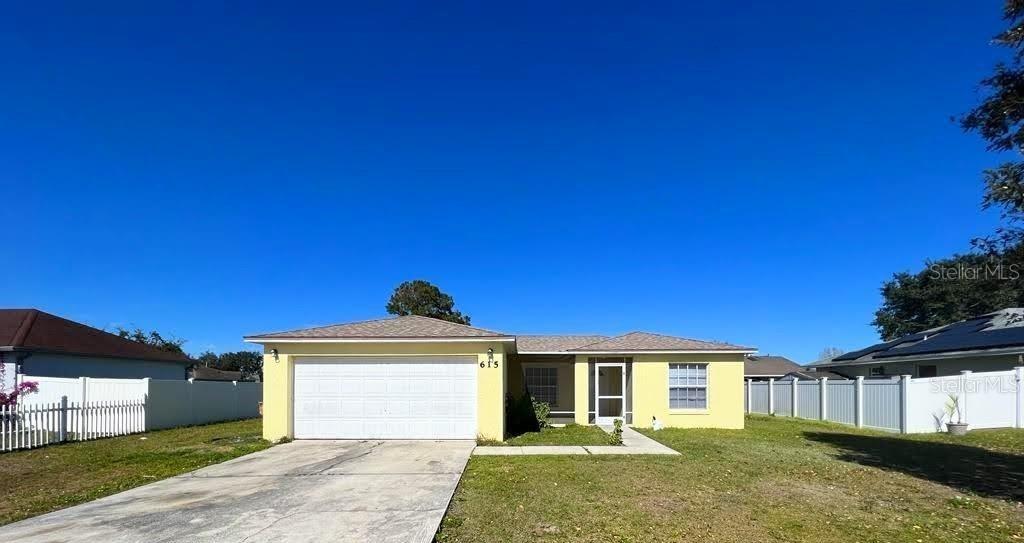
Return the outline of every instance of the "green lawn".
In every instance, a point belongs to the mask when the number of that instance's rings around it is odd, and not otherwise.
[[[770,541],[843,542],[962,542],[1017,541],[1024,537],[1024,430],[976,431],[961,439],[940,435],[905,437],[836,425],[782,418],[750,417],[744,430],[665,430],[645,433],[683,453],[679,457],[573,456],[532,456],[472,457],[437,539],[441,542],[539,541],[638,542],[703,541],[728,542]]]
[[[510,438],[503,442],[489,442],[480,444],[493,445],[522,446],[549,445],[613,445],[611,437],[608,433],[595,426],[569,424],[562,427],[546,427],[537,432],[529,432]]]
[[[261,419],[247,420],[159,431],[122,437],[66,444],[0,454],[3,476],[0,480],[0,525],[87,501],[270,447],[270,443],[261,438]]]

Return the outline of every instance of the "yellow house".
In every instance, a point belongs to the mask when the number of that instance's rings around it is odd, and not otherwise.
[[[743,428],[743,357],[756,350],[734,345],[639,332],[615,336],[516,336],[426,317],[404,316],[245,337],[246,341],[264,346],[264,436],[268,439],[442,439],[505,438],[505,400],[527,394],[550,405],[552,422],[575,422],[581,424],[610,424],[617,418],[632,426],[649,427],[657,421],[666,427]]]

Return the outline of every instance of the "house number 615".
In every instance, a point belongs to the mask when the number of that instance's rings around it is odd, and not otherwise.
[[[481,368],[498,368],[499,366],[499,362],[491,360],[489,360],[485,362],[481,361],[478,366]]]

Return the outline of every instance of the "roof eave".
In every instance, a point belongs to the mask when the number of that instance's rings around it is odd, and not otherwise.
[[[487,343],[494,342],[514,342],[515,338],[510,336],[480,337],[268,337],[252,336],[243,338],[243,342],[258,344],[281,343],[450,343],[454,342],[465,343],[483,342]]]
[[[127,356],[107,354],[90,353],[43,348],[16,346],[0,346],[0,352],[13,352],[40,353],[69,356],[92,357],[99,358],[123,360],[134,360],[150,362],[163,362],[190,365],[195,363],[195,360],[187,358],[182,359],[166,358],[160,358],[148,356]]]
[[[835,361],[813,366],[819,368],[868,365],[901,362],[911,362],[925,360],[944,360],[968,357],[998,356],[1012,354],[1024,354],[1024,346],[994,349],[949,351],[934,353],[926,353],[894,356],[878,357],[862,360]]]
[[[747,354],[757,352],[757,349],[748,349],[743,348],[739,349],[632,349],[610,350],[572,350],[566,351],[566,354]]]

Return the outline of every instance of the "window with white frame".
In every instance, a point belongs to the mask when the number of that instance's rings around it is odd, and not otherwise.
[[[558,389],[557,368],[533,367],[527,367],[525,370],[525,383],[528,392],[535,401],[547,403],[550,407],[558,404]]]
[[[669,364],[669,393],[670,409],[707,409],[707,364]]]

